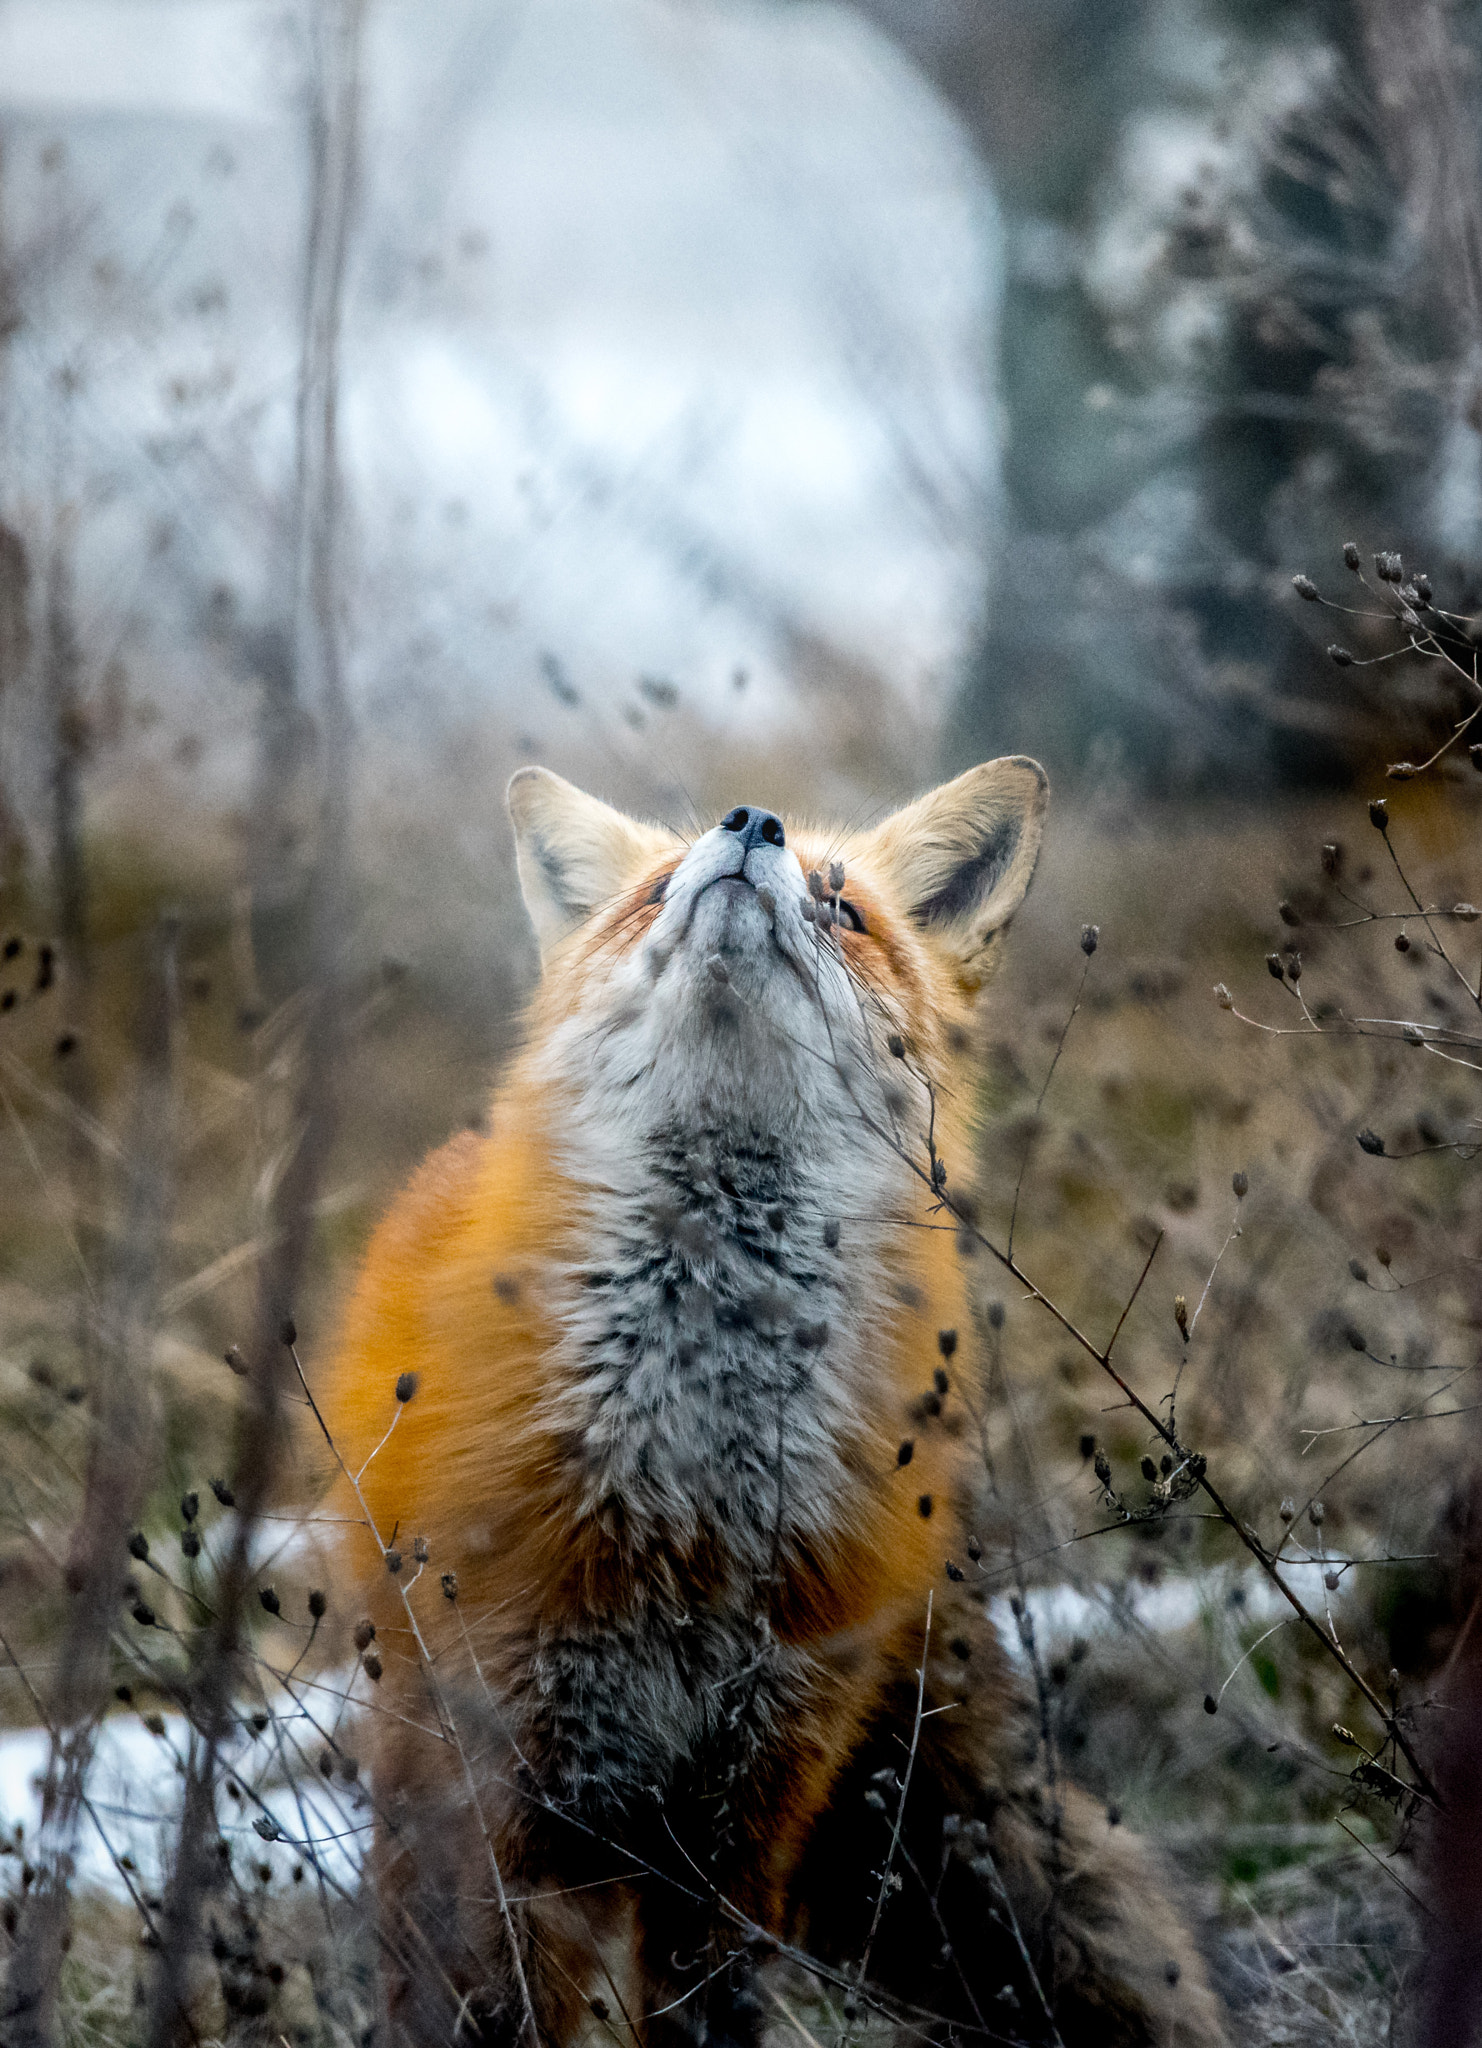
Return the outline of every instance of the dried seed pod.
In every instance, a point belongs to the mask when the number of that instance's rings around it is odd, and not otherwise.
[[[1218,1711],[1218,1702],[1214,1695],[1206,1693],[1203,1702],[1204,1711],[1209,1715],[1215,1715]]]
[[[1336,665],[1340,667],[1345,667],[1353,665],[1354,657],[1351,652],[1339,644],[1335,643],[1329,645],[1326,651],[1329,659]]]
[[[1394,939],[1394,949],[1402,954],[1409,953],[1412,943],[1406,931],[1401,930]]]
[[[1323,1525],[1325,1518],[1325,1508],[1321,1500],[1313,1500],[1308,1509],[1308,1517],[1311,1524],[1314,1528],[1319,1528]]]
[[[1357,543],[1351,540],[1343,542],[1342,554],[1345,566],[1355,573],[1361,573],[1361,553]]]
[[[259,1599],[263,1609],[271,1615],[278,1616],[281,1610],[280,1599],[273,1585],[267,1585],[259,1588]]]
[[[395,1387],[395,1397],[398,1403],[403,1405],[411,1401],[417,1392],[419,1384],[419,1374],[414,1371],[404,1371],[398,1377]]]
[[[1217,983],[1214,987],[1214,993],[1219,1005],[1223,1010],[1229,1011],[1234,1009],[1233,1001],[1227,987],[1222,983]]]
[[[1356,1140],[1362,1150],[1371,1156],[1380,1157],[1385,1156],[1385,1140],[1371,1129],[1366,1127],[1356,1134]]]
[[[458,1583],[456,1573],[450,1571],[442,1574],[440,1583],[445,1598],[451,1601],[456,1601],[458,1593]]]
[[[353,1632],[353,1638],[356,1650],[361,1653],[368,1648],[376,1634],[376,1624],[368,1615],[358,1621]]]
[[[1089,958],[1096,952],[1099,942],[1099,925],[1087,924],[1082,927],[1079,941],[1082,952]]]
[[[1295,928],[1301,925],[1302,919],[1290,901],[1283,898],[1278,905],[1278,914],[1282,922],[1290,928]]]
[[[1140,1469],[1143,1477],[1150,1483],[1156,1481],[1158,1474],[1158,1468],[1151,1456],[1145,1454],[1140,1461]]]
[[[1411,582],[1414,593],[1414,601],[1423,607],[1429,607],[1433,598],[1433,586],[1430,578],[1425,571],[1416,571]]]
[[[1328,842],[1323,845],[1321,855],[1322,872],[1331,878],[1337,875],[1341,858],[1341,849],[1337,842]]]
[[[1232,1189],[1238,1201],[1243,1201],[1249,1190],[1249,1182],[1248,1175],[1243,1171],[1237,1171],[1232,1177]]]
[[[961,1567],[951,1560],[947,1560],[945,1566],[946,1575],[951,1582],[960,1583],[964,1581],[966,1576]]]
[[[1302,962],[1300,952],[1292,951],[1288,957],[1286,971],[1289,979],[1294,984],[1300,981],[1302,970]]]
[[[1292,586],[1301,599],[1308,601],[1316,601],[1319,596],[1318,588],[1309,577],[1304,574],[1298,574],[1292,578]]]
[[[1330,1569],[1324,1573],[1324,1584],[1328,1591],[1338,1590],[1340,1582],[1340,1575],[1336,1570]]]
[[[967,1537],[965,1547],[970,1560],[975,1563],[981,1561],[982,1551],[982,1546],[975,1534]]]
[[[1370,820],[1375,829],[1387,833],[1389,822],[1387,800],[1380,798],[1371,801],[1369,805]]]
[[[403,1561],[402,1553],[394,1548],[388,1548],[383,1556],[388,1573],[394,1576],[401,1572]]]
[[[308,1609],[312,1619],[316,1621],[322,1619],[327,1611],[327,1597],[323,1589],[311,1589],[308,1595]]]
[[[1402,781],[1412,779],[1420,772],[1416,765],[1407,761],[1399,761],[1387,765],[1386,772],[1387,779]]]
[[[288,1348],[296,1346],[298,1335],[296,1324],[290,1316],[284,1320],[280,1329],[280,1338],[283,1345]]]
[[[373,1683],[379,1683],[383,1675],[383,1665],[379,1654],[373,1649],[364,1653],[361,1660],[364,1671]]]
[[[1094,1455],[1093,1468],[1098,1481],[1105,1487],[1109,1488],[1111,1479],[1111,1467],[1106,1452],[1098,1447]]]
[[[844,865],[841,861],[835,860],[830,865],[828,880],[830,890],[836,895],[844,889],[846,878],[846,873]]]
[[[1279,1515],[1282,1522],[1287,1525],[1294,1519],[1296,1511],[1294,1502],[1289,1498],[1284,1498],[1280,1504]]]
[[[430,1560],[430,1551],[428,1540],[420,1535],[413,1538],[413,1556],[415,1563],[424,1564]]]
[[[1174,1297],[1173,1310],[1176,1324],[1185,1343],[1190,1341],[1190,1328],[1186,1296],[1179,1294]]]
[[[805,923],[812,924],[816,921],[816,905],[810,897],[804,897],[801,904],[801,915]]]
[[[826,893],[823,877],[817,869],[811,869],[806,878],[809,895],[816,901],[822,901]]]
[[[1271,977],[1284,982],[1285,970],[1279,955],[1272,951],[1266,957],[1266,964]]]

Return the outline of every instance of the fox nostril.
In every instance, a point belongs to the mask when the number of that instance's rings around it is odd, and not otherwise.
[[[776,817],[768,815],[761,825],[761,836],[769,844],[779,847],[785,845],[785,836],[782,824]]]
[[[749,821],[749,813],[745,807],[738,807],[728,814],[722,821],[722,829],[736,833],[740,833],[744,831]]]

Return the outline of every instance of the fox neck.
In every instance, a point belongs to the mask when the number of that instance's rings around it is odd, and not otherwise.
[[[703,1556],[737,1587],[827,1542],[863,1473],[882,1469],[890,1454],[880,1359],[896,1304],[902,1216],[909,1204],[910,1176],[845,1099],[814,1115],[794,1094],[783,1117],[766,1115],[766,1102],[680,1103],[633,1091],[613,1110],[586,1096],[570,1125],[568,1169],[584,1192],[580,1260],[570,1273],[561,1380],[562,1441],[575,1446],[576,1508],[627,1549],[679,1558]]]

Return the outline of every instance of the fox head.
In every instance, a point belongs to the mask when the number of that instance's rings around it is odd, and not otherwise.
[[[784,819],[758,803],[739,803],[695,839],[631,819],[540,767],[520,769],[508,785],[521,885],[542,953],[543,981],[534,1032],[569,1085],[600,1090],[615,1117],[636,1109],[649,1128],[740,1119],[754,1128],[802,1130],[850,1110],[898,1126],[912,1094],[928,1115],[935,1090],[947,1088],[951,1054],[965,1044],[976,1000],[1035,871],[1048,799],[1047,777],[1035,761],[1011,756],[977,766],[863,832],[833,831]]]

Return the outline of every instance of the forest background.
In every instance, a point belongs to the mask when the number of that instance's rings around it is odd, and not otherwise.
[[[1472,1625],[1479,1585],[1474,1376],[1482,1314],[1475,612],[1482,606],[1482,10],[1458,0],[522,0],[5,0],[0,6],[0,1684],[7,1995],[36,2040],[162,2042],[187,2003],[207,2038],[359,2041],[377,2001],[353,1845],[370,1809],[346,1762],[375,1689],[354,1653],[313,1530],[285,1520],[298,1466],[282,1375],[256,1365],[291,1314],[312,1386],[356,1253],[422,1150],[481,1115],[535,972],[501,797],[510,770],[536,759],[625,806],[688,827],[741,799],[862,821],[994,752],[1037,754],[1055,787],[1047,853],[989,1009],[978,1220],[1101,1344],[1135,1293],[1118,1357],[1137,1392],[1199,1444],[1230,1517],[1154,1513],[1158,1446],[1094,1358],[985,1255],[975,1358],[986,1454],[984,1593],[1038,1683],[1065,1764],[1177,1861],[1246,2041],[1452,2041],[1476,1994],[1477,1865],[1425,1818],[1481,1745]],[[298,1654],[341,1699],[330,1749],[279,1679]],[[208,1837],[235,1873],[210,1917],[186,1911]],[[806,1978],[778,2037],[841,2025]],[[1309,1628],[1267,1569],[1282,1554]]]

